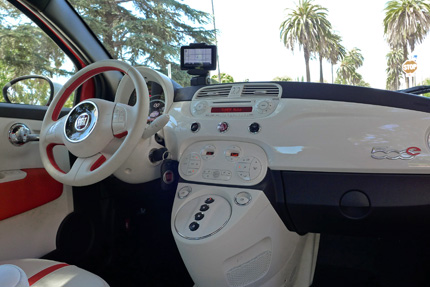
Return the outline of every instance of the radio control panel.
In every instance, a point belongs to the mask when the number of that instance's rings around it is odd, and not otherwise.
[[[208,183],[235,185],[243,185],[248,186],[257,184],[263,180],[267,171],[267,158],[263,149],[256,145],[248,143],[238,142],[219,141],[215,142],[204,141],[195,143],[189,146],[182,155],[179,162],[179,172],[182,178],[192,181]]]
[[[250,118],[259,118],[267,116],[274,112],[279,102],[279,98],[264,98],[262,99],[255,99],[243,100],[243,99],[235,101],[201,100],[193,101],[191,105],[191,114],[196,117],[218,117],[223,118],[227,117]]]
[[[273,113],[278,105],[282,94],[282,87],[274,83],[260,83],[256,84],[240,83],[228,84],[209,86],[203,87],[196,92],[191,102],[190,111],[194,117],[247,118],[258,118],[265,117]]]

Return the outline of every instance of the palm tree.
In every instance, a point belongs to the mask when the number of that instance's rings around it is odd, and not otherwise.
[[[337,64],[339,60],[341,60],[346,56],[346,51],[344,47],[341,43],[341,37],[334,33],[330,32],[326,39],[326,44],[319,49],[320,71],[320,82],[323,83],[323,79],[322,60],[326,59],[330,62],[331,66],[332,74],[332,84],[333,82],[333,65]]]
[[[416,44],[420,44],[424,39],[430,28],[430,4],[424,0],[393,0],[388,2],[385,9],[386,15],[383,22],[384,24],[384,33],[391,48],[401,48],[403,52],[403,61],[408,60],[408,46],[413,53]],[[407,88],[409,84],[407,80]]]
[[[320,83],[322,83],[324,82],[323,75],[323,59],[329,57],[330,50],[329,43],[330,36],[327,36],[327,37],[326,41],[320,41],[317,46],[317,49],[319,57],[320,78]]]
[[[333,49],[332,49],[330,54],[329,61],[331,64],[332,82],[333,84],[333,66],[337,64],[339,62],[337,61],[343,60],[346,54],[346,50],[345,48],[341,43],[341,37],[338,35],[334,34],[333,37]]]
[[[341,84],[358,85],[362,86],[368,84],[363,81],[362,77],[356,70],[363,65],[364,59],[359,48],[355,48],[348,52],[348,53],[343,59],[337,71],[337,78],[336,82]]]
[[[353,48],[348,54],[348,58],[350,58],[352,62],[356,69],[362,66],[363,64],[364,59],[361,53],[361,50],[357,48]]]
[[[387,89],[398,90],[400,84],[400,80],[402,76],[402,72],[403,54],[401,49],[393,49],[386,55],[387,61],[387,70],[386,68],[387,76]]]
[[[298,43],[300,48],[303,47],[306,69],[306,78],[309,83],[310,81],[310,76],[309,61],[311,53],[317,51],[318,43],[325,41],[325,35],[331,30],[331,25],[327,18],[327,9],[319,5],[313,4],[311,0],[299,0],[299,3],[295,10],[290,10],[286,20],[281,23],[280,28],[280,36],[285,46],[293,51],[296,43]]]

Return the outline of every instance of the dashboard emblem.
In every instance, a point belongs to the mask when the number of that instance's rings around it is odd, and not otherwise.
[[[84,114],[79,115],[75,122],[75,127],[77,131],[81,131],[85,129],[87,126],[89,122],[89,115],[86,113],[82,113]]]
[[[371,153],[371,157],[374,159],[382,160],[383,159],[395,160],[399,159],[404,160],[409,160],[413,159],[420,154],[421,154],[421,149],[417,147],[409,147],[403,150],[397,150],[386,147],[373,147]]]

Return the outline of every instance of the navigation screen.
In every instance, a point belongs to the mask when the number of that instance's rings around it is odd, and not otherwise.
[[[204,47],[194,46],[185,46],[181,47],[181,69],[184,70],[196,69],[211,70],[216,70],[216,46],[212,45],[205,45]]]
[[[196,49],[186,49],[184,52],[184,64],[187,65],[197,65],[201,64],[206,65],[211,65],[212,63],[212,52],[210,48],[200,48]]]

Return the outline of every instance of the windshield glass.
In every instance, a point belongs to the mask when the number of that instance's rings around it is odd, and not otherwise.
[[[430,63],[430,43],[427,36],[430,25],[430,7],[427,2],[418,0],[373,1],[365,0],[354,6],[347,5],[342,1],[319,1],[315,0],[283,1],[268,0],[256,5],[246,1],[209,0],[159,1],[93,1],[72,0],[70,1],[103,43],[114,58],[125,60],[134,65],[145,65],[167,74],[171,71],[171,77],[183,86],[189,86],[189,76],[179,68],[180,46],[196,42],[218,45],[218,68],[210,73],[214,82],[279,81],[306,81],[354,85],[395,90],[420,85],[430,84],[430,71],[425,63]]]

